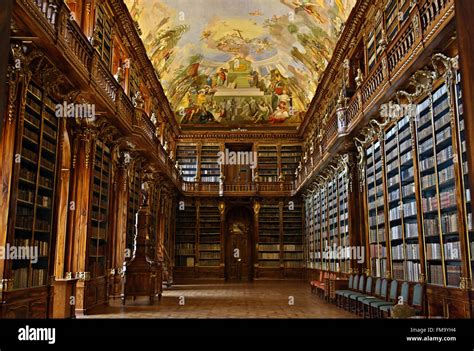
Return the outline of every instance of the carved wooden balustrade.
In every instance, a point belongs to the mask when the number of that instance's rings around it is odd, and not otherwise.
[[[390,72],[394,71],[397,67],[402,61],[402,60],[412,49],[416,39],[415,36],[415,30],[413,21],[408,21],[408,27],[403,30],[402,34],[399,39],[394,42],[395,45],[389,49],[388,54],[388,66]]]
[[[92,59],[94,50],[85,36],[75,21],[71,21],[70,19],[66,19],[65,24],[64,32],[59,34],[65,41],[68,46],[74,55],[70,55],[72,60],[76,63],[76,67],[80,67],[82,69],[86,72],[89,72],[92,64]]]
[[[40,12],[42,13],[44,17],[49,23],[54,28],[57,22],[57,16],[59,8],[62,5],[63,1],[55,0],[31,0],[37,7]]]
[[[271,194],[278,194],[284,196],[290,196],[293,192],[294,187],[292,182],[263,182],[241,183],[225,182],[222,186],[217,183],[195,182],[182,182],[182,189],[184,193],[191,193],[195,195],[198,194],[209,196],[217,196],[220,194],[223,196],[249,196]]]

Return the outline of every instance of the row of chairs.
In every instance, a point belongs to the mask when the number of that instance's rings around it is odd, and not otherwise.
[[[419,283],[415,284],[413,288],[410,301],[410,284],[407,282],[403,282],[399,292],[399,283],[396,279],[390,282],[384,278],[375,278],[375,285],[374,278],[370,276],[360,275],[350,275],[347,289],[335,291],[335,301],[338,306],[362,316],[365,318],[378,318],[391,317],[396,305],[405,306],[409,305],[414,315],[422,313],[423,307],[423,285]]]
[[[319,277],[319,280],[315,280],[310,282],[311,290],[312,293],[316,292],[318,296],[323,297],[324,297],[326,289],[327,289],[326,284],[325,282],[327,278],[330,280],[336,279],[336,274],[332,272],[322,271],[321,269]]]

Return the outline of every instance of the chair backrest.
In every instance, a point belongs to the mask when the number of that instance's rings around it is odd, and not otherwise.
[[[389,299],[392,301],[396,300],[397,296],[398,285],[398,281],[396,280],[392,280],[391,285]]]
[[[403,301],[403,303],[408,303],[409,289],[409,283],[407,282],[402,283],[401,292],[400,296],[402,297]]]
[[[382,298],[386,298],[387,296],[388,288],[388,284],[387,279],[383,279],[381,284],[381,288],[380,295]]]
[[[379,278],[377,278],[376,281],[374,294],[377,296],[380,296],[381,290],[381,279]]]
[[[348,287],[350,289],[352,289],[354,277],[355,276],[351,275],[349,276]]]
[[[422,306],[423,292],[423,288],[422,284],[419,283],[414,286],[413,293],[412,302],[412,306],[420,307]]]
[[[359,286],[358,291],[363,292],[364,292],[365,282],[365,275],[361,275],[359,282]]]
[[[371,294],[372,290],[372,283],[373,279],[370,275],[367,279],[365,292],[368,294]]]
[[[357,290],[359,285],[358,286],[359,282],[359,275],[356,275],[353,282],[353,286],[352,288],[353,290]]]
[[[324,273],[322,270],[320,271],[319,280],[320,282],[323,281],[324,277]]]

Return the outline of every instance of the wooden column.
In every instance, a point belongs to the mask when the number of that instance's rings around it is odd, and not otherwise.
[[[7,108],[2,117],[3,131],[0,137],[0,161],[1,191],[2,195],[0,199],[0,246],[5,247],[7,242],[9,214],[10,214],[11,192],[13,173],[13,169],[15,162],[15,138],[19,123],[20,114],[23,113],[26,99],[26,88],[29,78],[22,81],[19,76],[11,70],[7,86],[8,90]],[[6,270],[7,269],[6,260],[0,260],[0,301],[2,291],[7,291],[11,286],[12,281],[7,279]]]
[[[89,222],[90,208],[92,201],[90,187],[91,189],[91,175],[93,164],[93,158],[97,133],[95,126],[85,123],[78,127],[79,129],[76,138],[76,148],[74,158],[74,176],[73,185],[75,192],[73,201],[75,202],[75,210],[72,217],[72,236],[71,268],[75,275],[79,280],[77,284],[76,313],[84,314],[86,296],[85,291],[86,282],[90,277],[90,272],[87,272],[87,256],[88,226]]]
[[[456,24],[460,67],[462,78],[462,88],[465,131],[467,150],[468,171],[470,175],[474,175],[474,69],[472,69],[472,59],[474,56],[474,44],[472,39],[474,36],[474,28],[472,25],[472,20],[474,17],[474,2],[470,0],[455,0]],[[472,289],[472,276],[464,276],[466,289]],[[474,194],[474,183],[469,176],[469,184],[465,185],[469,187],[471,194]]]
[[[283,200],[280,200],[278,204],[279,204],[279,221],[280,241],[279,240],[280,248],[280,278],[284,278],[284,258],[283,260],[284,255],[283,234],[284,229],[283,226],[283,212],[284,204]]]
[[[255,278],[257,278],[258,266],[258,260],[259,244],[258,246],[259,240],[259,214],[261,206],[260,202],[256,199],[253,203],[254,225],[254,240],[253,257],[254,277]]]
[[[225,218],[226,212],[226,204],[224,201],[220,201],[218,205],[219,212],[220,216],[220,243],[221,247],[220,254],[221,252],[220,263],[220,267],[222,271],[222,277],[225,277],[225,264],[226,242],[225,234],[226,230]]]
[[[71,274],[66,272],[67,268],[67,244],[68,240],[67,221],[72,208],[69,203],[70,197],[69,191],[70,187],[71,169],[71,146],[69,140],[69,136],[65,127],[67,121],[63,120],[59,122],[61,127],[59,131],[61,147],[59,158],[60,171],[57,192],[55,211],[57,211],[56,230],[55,254],[53,266],[54,273],[53,288],[54,295],[53,295],[51,312],[53,318],[75,318],[75,307],[72,298],[75,298],[76,285],[77,281]]]
[[[118,159],[115,160],[115,171],[113,189],[114,189],[113,198],[113,218],[111,231],[110,250],[110,260],[111,264],[110,277],[110,288],[109,295],[114,298],[119,297],[122,292],[122,282],[123,264],[125,260],[126,241],[127,231],[127,215],[129,195],[129,189],[127,189],[128,179],[128,171],[131,165],[129,152],[122,152],[118,151]]]
[[[348,209],[349,241],[350,247],[363,247],[365,251],[364,263],[360,264],[353,258],[351,257],[349,273],[356,269],[370,274],[370,266],[368,260],[370,260],[368,253],[369,249],[365,243],[364,198],[363,193],[358,190],[360,190],[359,183],[360,181],[356,162],[355,161],[355,154],[348,154],[348,182],[349,180],[348,189]]]

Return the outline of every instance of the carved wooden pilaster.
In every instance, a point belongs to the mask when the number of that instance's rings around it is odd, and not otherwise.
[[[113,185],[114,193],[112,194],[113,208],[112,212],[113,220],[111,224],[110,257],[111,266],[110,271],[110,285],[111,283],[110,295],[117,298],[121,293],[121,277],[125,255],[127,227],[127,206],[129,198],[127,185],[128,177],[128,171],[131,165],[130,153],[126,150],[121,150],[119,146],[116,146],[113,151],[113,161],[114,177]]]
[[[86,283],[91,274],[87,270],[87,254],[89,219],[92,201],[90,187],[92,186],[91,177],[93,168],[91,164],[91,158],[93,157],[98,133],[95,125],[82,119],[78,121],[78,129],[76,135],[75,157],[76,161],[73,178],[73,200],[75,204],[75,209],[72,216],[72,222],[70,237],[72,238],[71,263],[71,270],[79,280],[77,286],[76,311],[83,314],[86,304]]]

